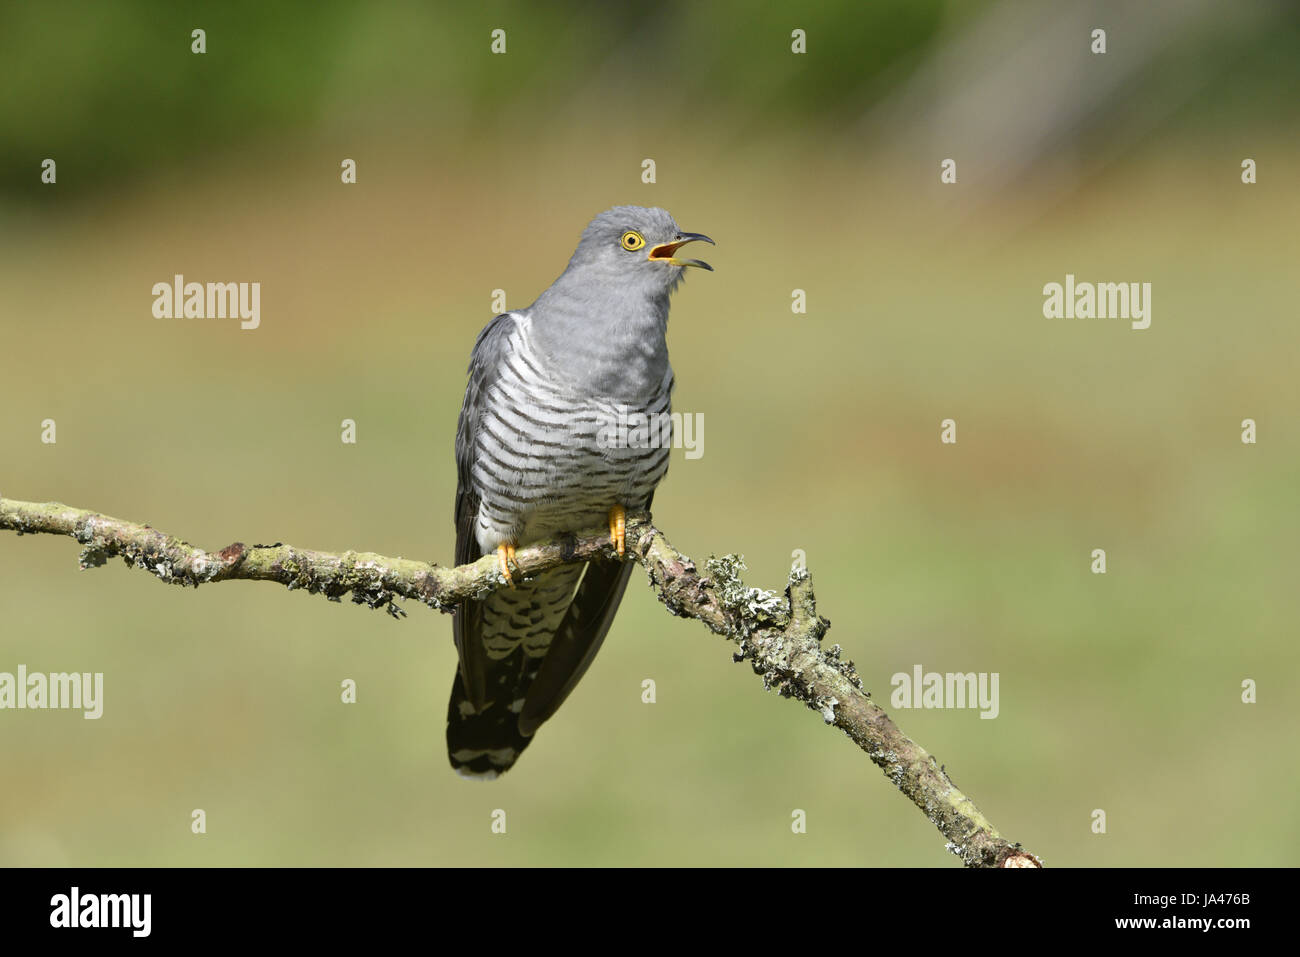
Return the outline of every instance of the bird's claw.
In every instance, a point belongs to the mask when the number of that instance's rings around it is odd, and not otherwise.
[[[517,568],[516,555],[516,546],[512,544],[502,543],[497,546],[497,555],[499,568],[509,587],[514,588],[514,583],[510,566],[514,563]]]
[[[620,558],[624,557],[626,544],[626,513],[624,507],[620,505],[616,505],[610,508],[608,515],[608,521],[611,544],[615,547]]]

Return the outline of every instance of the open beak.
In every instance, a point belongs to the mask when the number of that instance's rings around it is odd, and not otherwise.
[[[685,244],[696,241],[703,241],[713,245],[714,241],[704,234],[694,233],[679,233],[674,241],[654,246],[649,252],[648,259],[652,261],[659,261],[682,267],[693,266],[713,271],[709,264],[700,260],[676,258],[675,253]]]

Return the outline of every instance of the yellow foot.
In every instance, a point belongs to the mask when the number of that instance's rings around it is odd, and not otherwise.
[[[624,557],[625,551],[626,525],[626,515],[624,507],[620,505],[615,505],[608,511],[608,521],[611,544],[615,546],[620,557]]]
[[[516,546],[512,544],[500,543],[497,548],[498,563],[501,572],[505,578],[509,586],[513,589],[514,583],[510,567],[512,563],[516,563]]]

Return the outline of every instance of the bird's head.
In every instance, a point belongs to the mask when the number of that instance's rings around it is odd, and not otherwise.
[[[669,291],[676,286],[688,266],[712,271],[712,267],[701,260],[681,257],[678,252],[687,244],[698,241],[714,243],[704,234],[684,232],[666,210],[657,207],[617,206],[598,214],[586,228],[570,263],[570,270],[580,270],[584,277],[619,285],[641,287],[652,293]]]

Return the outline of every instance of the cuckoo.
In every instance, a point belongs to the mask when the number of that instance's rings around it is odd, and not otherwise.
[[[454,636],[460,664],[450,695],[446,738],[451,765],[464,776],[492,778],[512,767],[541,724],[554,714],[590,665],[610,627],[634,565],[626,561],[573,563],[518,582],[511,566],[515,548],[606,522],[620,559],[624,555],[626,512],[649,508],[656,486],[667,472],[670,441],[630,437],[615,426],[632,421],[667,422],[673,381],[666,340],[670,296],[689,267],[712,268],[705,262],[678,256],[683,246],[709,237],[682,231],[664,209],[620,205],[598,215],[587,225],[565,271],[529,307],[496,316],[479,334],[472,352],[455,444],[458,478],[455,507],[457,565],[495,553],[508,584],[480,601],[465,601],[454,613]]]

